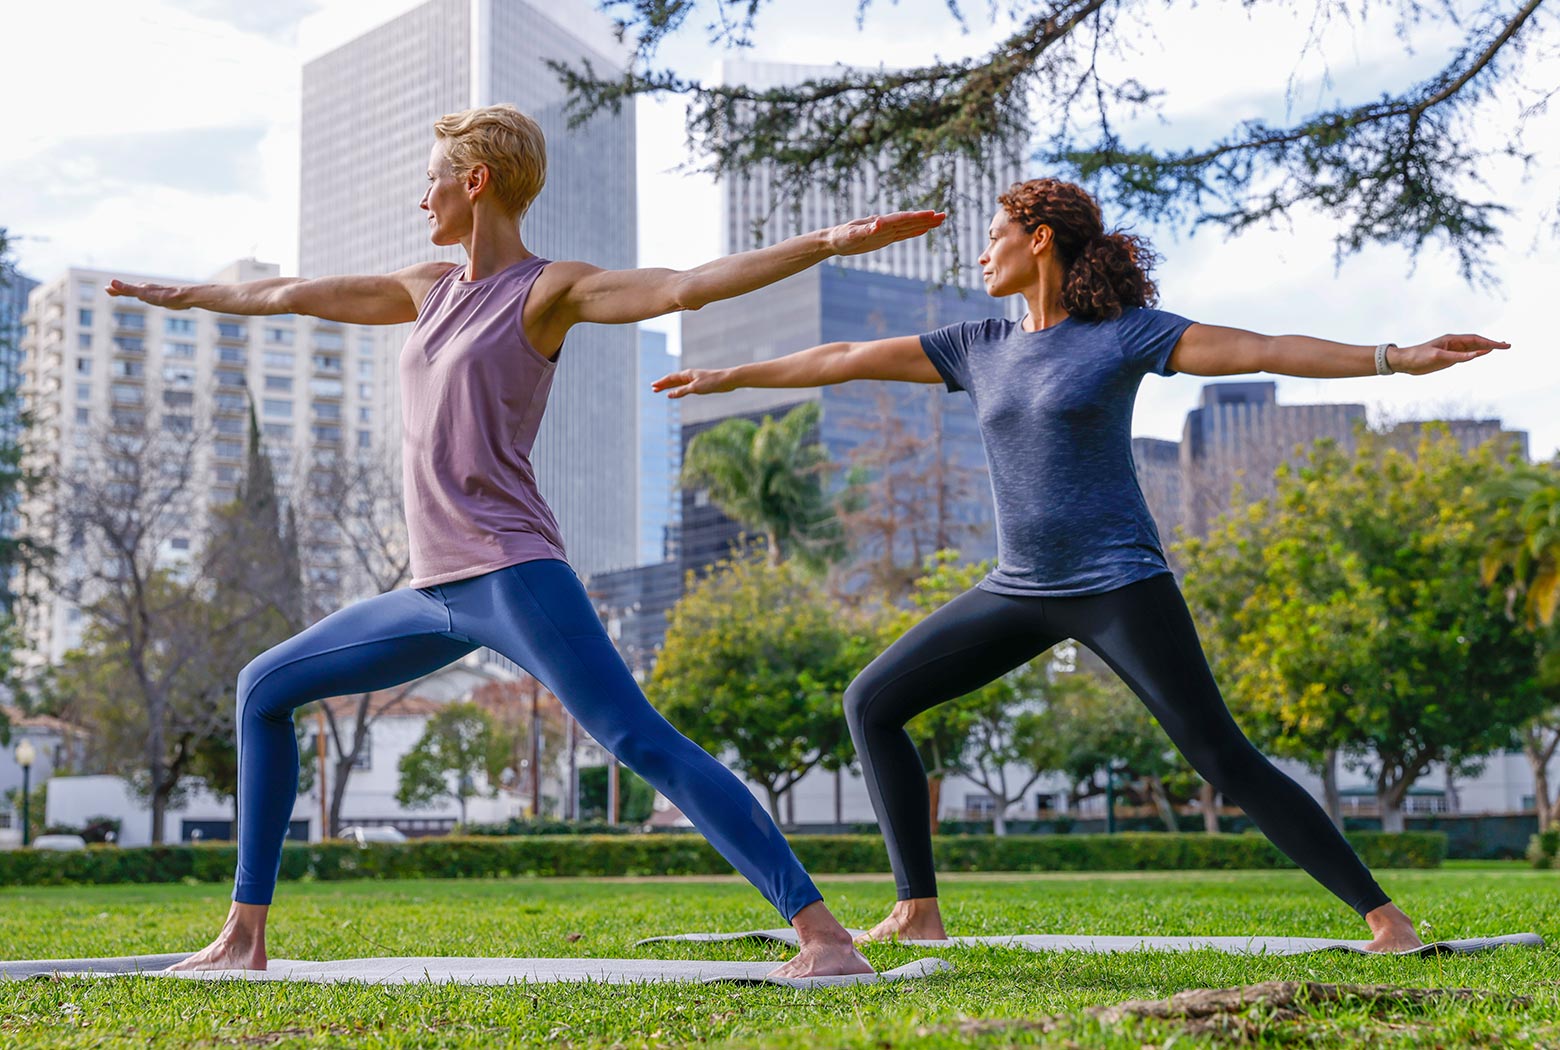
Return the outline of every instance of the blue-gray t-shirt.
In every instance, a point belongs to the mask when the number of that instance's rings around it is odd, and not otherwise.
[[[998,565],[979,586],[1000,594],[1061,597],[1100,593],[1169,571],[1157,530],[1138,484],[1131,447],[1131,414],[1141,379],[1146,373],[1174,374],[1167,361],[1178,340],[1193,322],[1172,313],[1133,307],[1114,320],[1091,323],[1070,318],[1038,332],[1025,332],[1018,322],[998,319],[956,324],[921,335],[921,345],[951,391],[966,390],[973,401],[988,462],[995,503]]]

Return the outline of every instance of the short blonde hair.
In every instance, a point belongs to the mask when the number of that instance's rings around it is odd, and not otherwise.
[[[512,104],[504,103],[445,115],[434,123],[435,135],[445,143],[445,152],[455,176],[463,177],[479,163],[487,165],[498,202],[519,220],[544,187],[546,177],[546,155],[544,135],[539,125]]]

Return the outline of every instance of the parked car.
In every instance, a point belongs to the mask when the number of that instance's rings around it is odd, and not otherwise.
[[[344,840],[356,842],[359,846],[365,846],[371,843],[403,843],[407,841],[407,836],[393,826],[351,826],[341,829],[338,837]]]
[[[34,839],[31,844],[33,848],[40,850],[63,851],[77,851],[85,849],[86,843],[82,836],[74,834],[45,834]]]

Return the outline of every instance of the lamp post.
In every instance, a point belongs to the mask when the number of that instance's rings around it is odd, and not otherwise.
[[[22,797],[22,847],[30,846],[30,770],[36,758],[36,750],[30,740],[22,739],[15,748],[15,758],[22,771],[23,776]]]

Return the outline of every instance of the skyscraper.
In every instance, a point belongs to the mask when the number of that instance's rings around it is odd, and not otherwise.
[[[1000,192],[1023,177],[1024,142],[1014,142],[988,171],[981,171],[964,158],[957,159],[947,222],[930,236],[901,242],[878,251],[832,260],[839,267],[931,281],[946,279],[985,297],[977,260],[986,247],[988,226]],[[906,203],[889,197],[873,171],[863,171],[851,180],[844,195],[833,195],[820,185],[810,186],[797,198],[776,182],[772,165],[762,164],[749,174],[721,181],[723,250],[730,253],[774,243],[794,235],[855,218],[898,209]],[[734,61],[722,63],[724,82],[765,89],[794,85],[809,78],[839,76],[842,67]],[[987,316],[1020,316],[1021,299],[1014,297],[1005,304],[988,304]],[[961,269],[948,277],[953,241],[958,243]]]
[[[580,258],[608,268],[628,268],[638,263],[633,101],[572,131],[566,127],[564,90],[544,62],[589,60],[599,73],[619,66],[527,0],[432,0],[306,64],[303,71],[300,203],[300,274],[383,273],[422,261],[462,258],[461,250],[431,246],[420,209],[433,122],[442,115],[480,105],[510,101],[539,122],[548,141],[548,180],[521,227],[528,247],[546,258]],[[634,564],[639,543],[635,519],[634,392],[636,333],[632,328],[586,325],[570,333],[533,455],[540,489],[557,514],[572,561],[583,573]],[[400,326],[380,332],[378,352],[390,377],[406,330]],[[400,396],[391,382],[386,445],[398,449]]]
[[[641,328],[636,385],[636,440],[639,458],[636,520],[640,529],[638,563],[644,565],[659,563],[673,556],[672,543],[680,513],[680,403],[650,389],[652,381],[680,367],[677,358],[668,353],[666,334]]]

